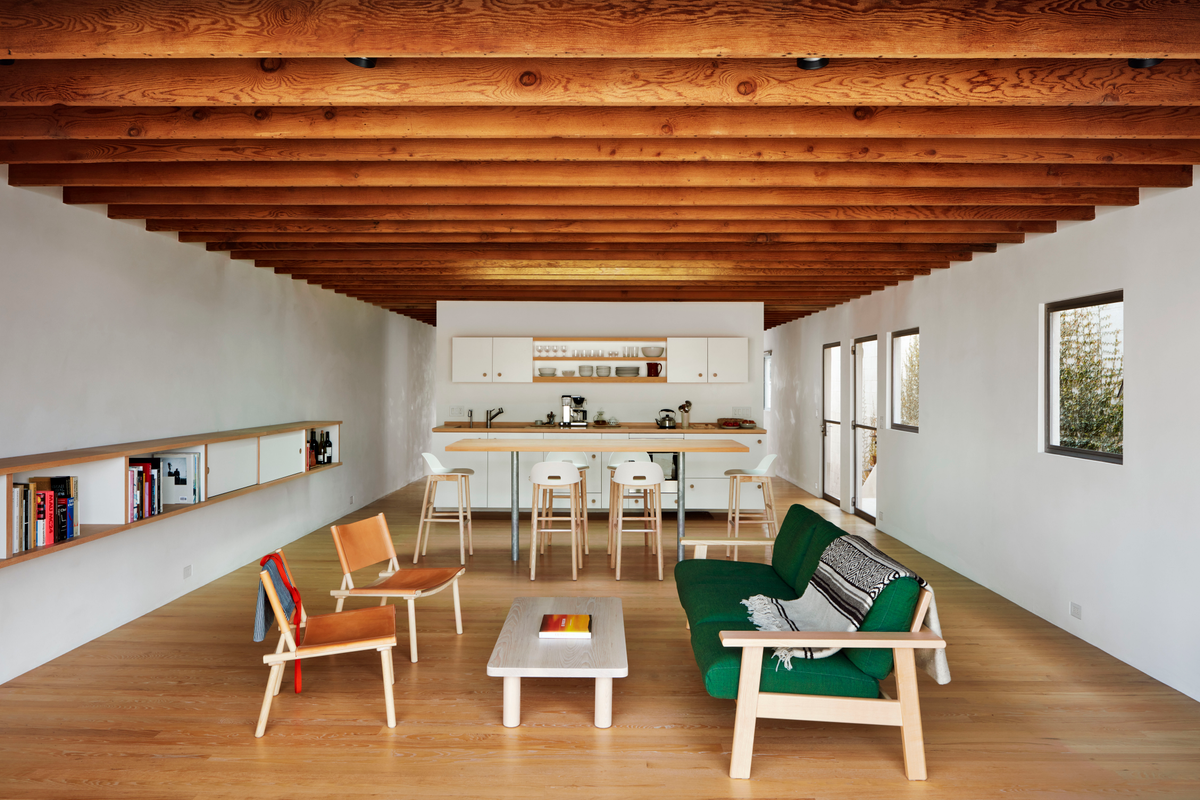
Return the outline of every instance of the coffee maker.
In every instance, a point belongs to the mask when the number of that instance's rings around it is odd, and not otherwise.
[[[560,427],[587,427],[586,398],[581,396],[563,395],[561,399],[562,403],[562,413]]]

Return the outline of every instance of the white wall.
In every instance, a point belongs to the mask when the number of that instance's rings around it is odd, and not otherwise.
[[[411,430],[428,426],[428,412],[415,423],[413,409],[427,406],[432,393],[428,370],[405,382],[397,376],[398,353],[408,365],[432,361],[432,328],[202,248],[178,243],[172,235],[147,233],[141,224],[107,220],[103,208],[63,206],[60,191],[18,189],[7,186],[7,167],[0,167],[0,338],[4,351],[0,399],[0,457],[311,419],[342,419],[341,452],[346,466],[0,570],[0,683],[165,603],[349,512],[375,499],[419,475],[419,469],[392,469],[392,461],[418,463]],[[245,627],[250,634],[254,586],[246,586]],[[190,563],[194,574],[185,581],[182,571]]]
[[[1195,565],[1200,559],[1193,508],[1200,475],[1189,418],[1172,415],[1200,393],[1200,372],[1190,351],[1200,294],[1200,188],[1143,191],[1139,207],[1100,209],[1096,221],[1059,224],[1061,229],[940,272],[769,331],[765,340],[774,353],[776,393],[766,427],[780,452],[779,474],[814,492],[820,479],[821,345],[877,333],[883,343],[890,331],[921,327],[921,414],[919,434],[882,429],[879,437],[878,528],[1171,686],[1200,700],[1200,628],[1194,614]],[[1125,449],[1123,466],[1041,453],[1042,304],[1117,289],[1125,290]],[[851,356],[843,349],[843,419],[850,419]],[[843,487],[850,482],[849,431],[844,431]],[[1082,621],[1069,616],[1070,602],[1082,604]]]
[[[662,408],[676,409],[685,400],[693,401],[692,422],[713,421],[718,417],[732,416],[733,406],[751,406],[754,420],[762,420],[762,367],[763,307],[761,303],[640,303],[439,302],[437,327],[436,416],[439,423],[448,419],[451,404],[473,408],[476,422],[483,425],[487,408],[503,407],[506,411],[497,421],[534,421],[552,411],[561,416],[560,395],[568,393],[585,395],[590,419],[600,410],[623,421],[651,422]],[[739,384],[519,383],[452,383],[451,378],[451,338],[460,336],[605,337],[745,337],[749,339],[749,381]]]

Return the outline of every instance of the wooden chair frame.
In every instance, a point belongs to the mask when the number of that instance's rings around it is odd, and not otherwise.
[[[643,532],[651,548],[651,554],[657,557],[658,580],[663,581],[662,524],[662,494],[663,480],[648,485],[643,483],[619,483],[616,478],[617,473],[631,464],[636,465],[645,463],[631,461],[621,465],[613,475],[612,485],[619,499],[611,535],[616,543],[610,555],[610,567],[615,567],[615,579],[619,581],[621,577],[621,561],[623,545],[623,533]],[[628,499],[627,489],[641,491],[644,498],[642,516],[625,517],[624,499]],[[624,528],[626,522],[643,526],[643,527]]]
[[[585,498],[582,491],[584,473],[569,462],[540,462],[534,466],[533,483],[533,503],[531,517],[530,581],[536,580],[536,566],[539,550],[539,535],[544,535],[541,545],[540,552],[545,553],[545,544],[555,532],[569,533],[571,540],[572,580],[578,580],[578,571],[583,565],[584,544],[581,540],[584,535],[585,526],[581,518],[586,515]],[[538,481],[540,469],[545,464],[568,466],[577,473],[578,479],[571,483],[542,483]],[[569,507],[569,528],[554,528],[554,497],[565,497],[554,490],[564,488],[568,489]]]
[[[918,649],[944,649],[947,643],[923,625],[933,593],[922,588],[908,632],[811,632],[723,631],[718,634],[724,647],[742,647],[742,652],[730,769],[731,778],[749,779],[750,775],[756,722],[760,718],[900,726],[906,777],[910,780],[925,780],[927,776],[914,651]],[[761,692],[759,688],[764,649],[777,647],[892,648],[898,698],[857,698]],[[707,547],[726,545],[728,540],[685,538],[682,544],[695,546],[695,558],[706,558]],[[741,544],[770,546],[774,542],[749,540]]]
[[[769,475],[736,474],[729,476],[729,502],[727,516],[727,537],[738,540],[741,525],[761,525],[764,529],[764,537],[774,539],[778,532],[778,527],[772,481]],[[764,499],[764,511],[742,511],[741,506],[741,488],[747,484],[760,483]],[[738,550],[736,544],[733,548],[733,560],[738,560]],[[729,547],[725,555],[729,555]]]
[[[460,543],[460,564],[465,566],[467,554],[473,555],[473,535],[470,487],[470,472],[443,467],[436,458],[429,454],[423,454],[431,470],[445,470],[432,472],[428,475],[419,519],[413,564],[426,554],[431,526],[438,523],[458,523]],[[435,501],[438,482],[453,481],[456,485],[457,511],[436,511]]]
[[[397,555],[384,515],[381,513],[355,523],[330,526],[343,574],[341,586],[329,593],[337,600],[335,613],[342,612],[344,601],[350,597],[380,597],[380,605],[386,605],[390,599],[401,598],[407,601],[410,652],[410,660],[415,664],[418,660],[415,608],[415,601],[420,598],[432,596],[448,588],[452,589],[456,629],[460,636],[463,632],[458,578],[465,573],[465,568],[416,568],[400,569]],[[376,560],[365,561],[353,555],[342,540],[342,536],[360,534],[365,528],[377,538],[376,546],[368,557],[382,556]],[[364,567],[387,560],[387,568],[379,573],[379,580],[362,587],[355,587],[351,573]]]
[[[341,614],[307,615],[301,601],[300,622],[294,635],[269,572],[260,570],[259,578],[274,612],[281,634],[274,653],[263,656],[263,662],[271,668],[255,732],[255,738],[261,738],[264,734],[273,699],[280,691],[286,664],[303,659],[377,649],[381,656],[387,721],[388,728],[396,727],[394,692],[395,675],[392,659],[392,651],[396,644],[394,607],[362,609]],[[282,550],[275,550],[282,562],[288,581],[295,585]],[[307,630],[305,641],[298,644],[295,637],[301,627]],[[310,636],[315,629],[321,632],[315,637]],[[317,642],[309,643],[308,638],[316,638]]]

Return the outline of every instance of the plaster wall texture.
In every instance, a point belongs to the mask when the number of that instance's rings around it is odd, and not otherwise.
[[[876,334],[886,346],[890,332],[920,326],[920,432],[881,429],[878,444],[878,527],[942,563],[1193,698],[1200,699],[1200,627],[1195,624],[1191,594],[1200,548],[1192,507],[1200,472],[1186,418],[1172,418],[1172,412],[1200,393],[1200,376],[1189,353],[1200,292],[1199,187],[1143,191],[1140,206],[1100,209],[1094,222],[1060,223],[1059,233],[1033,236],[1023,245],[1002,246],[999,251],[766,332],[766,346],[774,351],[774,398],[765,421],[771,445],[781,453],[777,473],[813,493],[821,489],[821,346],[842,341],[842,419],[851,419],[853,367],[848,345],[857,337]],[[1116,465],[1044,453],[1043,437],[1043,323],[1044,303],[1124,289],[1125,403],[1124,464]],[[889,413],[889,350],[880,350],[880,408]],[[842,486],[851,486],[851,437],[842,425]],[[1082,605],[1082,620],[1069,616],[1071,602]],[[842,490],[842,507],[849,510],[850,491]]]
[[[104,207],[64,206],[60,191],[9,188],[6,167],[0,168],[0,340],[5,346],[5,369],[0,401],[0,457],[44,452],[309,419],[341,419],[342,467],[0,570],[0,683],[158,607],[399,487],[416,475],[388,469],[389,459],[415,465],[420,449],[404,458],[403,448],[418,446],[410,431],[427,426],[427,413],[417,425],[408,414],[428,403],[433,390],[419,369],[411,380],[397,380],[392,357],[402,352],[409,365],[432,361],[432,330],[427,326],[205,249],[105,217]],[[183,579],[184,566],[192,565],[192,577]],[[246,606],[249,637],[252,607]]]

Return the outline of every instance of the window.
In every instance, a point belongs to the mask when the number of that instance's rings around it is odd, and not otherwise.
[[[891,425],[894,429],[917,432],[919,415],[919,329],[916,328],[892,333],[892,363],[891,378],[892,384]]]
[[[763,408],[768,411],[771,407],[772,381],[771,363],[772,359],[772,350],[766,350],[763,356]]]
[[[1123,291],[1046,304],[1046,452],[1121,463],[1123,450]]]

